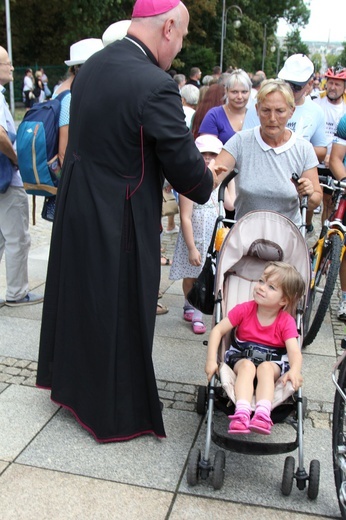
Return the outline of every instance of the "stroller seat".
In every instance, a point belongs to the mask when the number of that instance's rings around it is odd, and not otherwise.
[[[287,218],[273,211],[254,211],[247,214],[234,224],[226,236],[217,257],[214,292],[215,302],[213,325],[219,323],[235,305],[253,299],[253,288],[263,272],[265,264],[269,261],[283,261],[294,266],[301,275],[305,283],[305,293],[300,302],[296,314],[296,324],[299,335],[298,344],[302,348],[303,328],[303,316],[309,291],[311,271],[310,258],[305,240],[297,226]],[[274,442],[268,437],[266,442],[258,442],[249,436],[229,435],[226,428],[217,431],[213,416],[214,407],[228,415],[234,412],[234,404],[230,406],[230,401],[235,402],[234,385],[236,376],[232,370],[224,361],[225,353],[231,343],[231,333],[222,338],[217,354],[221,387],[215,374],[212,378],[208,387],[199,387],[197,408],[203,413],[201,404],[204,397],[207,402],[207,425],[205,451],[203,457],[198,447],[192,450],[189,457],[187,477],[189,485],[196,485],[200,475],[204,480],[212,470],[214,489],[220,489],[223,483],[225,463],[225,455],[222,450],[216,451],[214,465],[210,460],[210,441],[227,450],[256,455],[287,453],[298,448],[298,469],[294,473],[294,457],[286,457],[281,490],[284,495],[289,495],[295,478],[299,489],[304,490],[308,481],[308,498],[316,498],[318,493],[319,479],[319,462],[315,460],[311,461],[309,474],[305,471],[303,463],[303,400],[301,387],[297,390],[296,400],[286,398],[293,393],[293,388],[289,381],[284,387],[279,377],[276,385],[272,417],[273,422],[280,422],[290,415],[289,422],[296,432],[296,440],[285,442]]]

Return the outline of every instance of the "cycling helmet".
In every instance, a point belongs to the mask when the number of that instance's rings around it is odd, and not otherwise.
[[[346,68],[342,68],[336,69],[332,67],[333,68],[329,68],[327,72],[325,73],[325,77],[331,79],[337,79],[346,81]]]

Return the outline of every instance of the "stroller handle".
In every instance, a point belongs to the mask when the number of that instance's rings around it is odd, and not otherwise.
[[[225,190],[230,181],[238,174],[238,171],[232,170],[221,183],[220,186],[218,194],[218,202],[224,202],[224,196]]]

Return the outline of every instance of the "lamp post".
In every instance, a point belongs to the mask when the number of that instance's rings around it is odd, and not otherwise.
[[[237,5],[232,5],[226,8],[226,0],[223,0],[222,16],[221,37],[220,60],[220,67],[222,72],[223,65],[224,43],[224,41],[226,37],[227,15],[229,10],[233,8],[237,9],[240,17],[243,15],[241,8]],[[242,22],[238,19],[234,21],[234,27],[239,28]]]
[[[263,42],[262,59],[262,66],[261,68],[263,72],[264,70],[264,66],[266,53],[267,43],[267,24],[264,24]]]
[[[11,26],[10,17],[10,4],[9,0],[5,0],[6,22],[7,44],[7,49],[9,57],[10,62],[13,63],[12,48]],[[10,99],[10,107],[12,114],[13,116],[14,114],[15,109],[14,94],[14,88],[13,81],[11,81],[9,85]]]

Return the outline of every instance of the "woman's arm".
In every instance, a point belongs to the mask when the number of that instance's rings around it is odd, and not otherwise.
[[[235,182],[233,178],[228,184],[225,190],[224,199],[224,206],[226,210],[230,211],[234,211],[235,205],[234,207],[235,197],[236,199]]]
[[[296,186],[299,197],[308,196],[308,209],[312,210],[319,206],[321,202],[322,198],[322,190],[319,182],[317,168],[315,167],[308,170],[304,171],[298,181],[298,185]]]
[[[206,358],[205,372],[209,381],[218,369],[217,358],[217,354],[218,350],[221,340],[225,334],[231,331],[233,327],[227,316],[221,320],[218,324],[214,326],[210,334],[208,341],[207,360]]]
[[[209,169],[213,171],[214,180],[217,179],[217,183],[220,184],[233,169],[236,163],[235,159],[230,153],[223,149],[216,158],[216,159],[211,161],[209,165]]]
[[[65,155],[68,139],[68,135],[69,125],[64,125],[59,128],[59,139],[58,154],[59,160],[61,167],[63,164]]]
[[[291,338],[286,341],[285,345],[287,352],[290,368],[288,372],[286,372],[282,378],[282,381],[285,385],[289,379],[296,391],[302,384],[303,380],[301,372],[302,366],[302,355],[299,348],[298,342],[296,338]]]
[[[179,197],[180,213],[181,225],[184,238],[186,244],[188,249],[189,255],[189,261],[191,265],[197,266],[201,266],[201,256],[195,245],[193,233],[192,220],[193,202],[184,196],[180,194]]]

